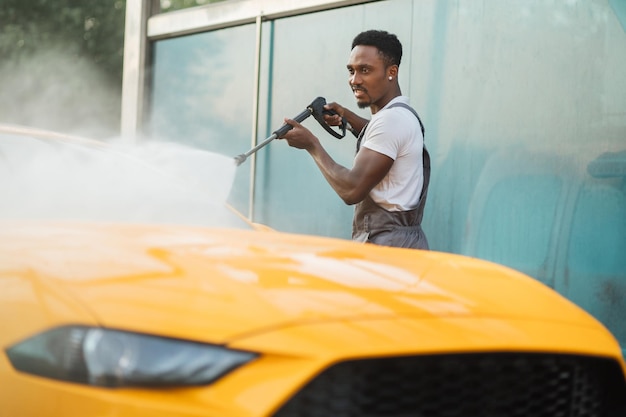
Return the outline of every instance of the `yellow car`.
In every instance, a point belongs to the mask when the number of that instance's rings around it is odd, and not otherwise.
[[[280,233],[247,222],[223,204],[210,203],[195,195],[199,188],[186,173],[154,164],[155,159],[96,143],[7,127],[0,135],[0,279],[0,417],[62,416],[171,417],[308,417],[509,416],[520,417],[591,416],[622,417],[626,415],[626,366],[616,339],[594,318],[544,285],[513,270],[492,263],[451,254],[364,245],[344,240]],[[180,207],[189,209],[189,218],[173,216]],[[173,155],[198,155],[178,148]],[[104,195],[118,200],[109,204],[98,199]],[[141,166],[144,177],[127,166]],[[201,221],[210,208],[213,220]],[[147,186],[151,178],[158,178],[156,187]],[[158,213],[161,202],[168,213]],[[101,161],[94,154],[109,155]]]

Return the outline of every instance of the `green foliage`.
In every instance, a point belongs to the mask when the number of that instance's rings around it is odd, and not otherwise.
[[[114,80],[121,83],[123,62],[123,48],[125,5],[125,0],[104,1],[97,0],[0,0],[0,55],[3,60],[18,60],[22,58],[53,47],[61,48],[68,54],[76,58],[85,59],[97,65]]]
[[[0,0],[0,86],[0,123],[18,124],[97,137],[109,137],[118,134],[121,115],[121,97],[123,66],[125,12],[126,0]]]

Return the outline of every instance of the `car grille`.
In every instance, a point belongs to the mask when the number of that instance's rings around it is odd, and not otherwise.
[[[626,416],[623,400],[626,390],[622,370],[615,361],[603,358],[563,355],[500,353],[489,353],[382,358],[350,361],[339,363],[327,369],[307,384],[276,413],[274,417],[482,417],[608,417]]]

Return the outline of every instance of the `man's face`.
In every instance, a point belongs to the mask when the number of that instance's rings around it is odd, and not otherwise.
[[[379,53],[377,48],[373,46],[357,45],[352,49],[347,67],[350,75],[349,80],[349,84],[353,92],[359,107],[364,108],[377,103],[380,99],[385,97],[391,88],[391,84],[388,79],[387,68]]]

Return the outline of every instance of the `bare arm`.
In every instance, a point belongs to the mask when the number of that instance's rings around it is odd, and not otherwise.
[[[282,137],[293,147],[306,150],[313,158],[324,177],[342,200],[349,205],[355,204],[363,200],[371,190],[375,186],[383,179],[393,164],[393,159],[379,153],[363,147],[357,155],[351,170],[335,162],[321,144],[318,138],[313,135],[310,131],[294,120],[285,119],[285,122],[294,127]]]

